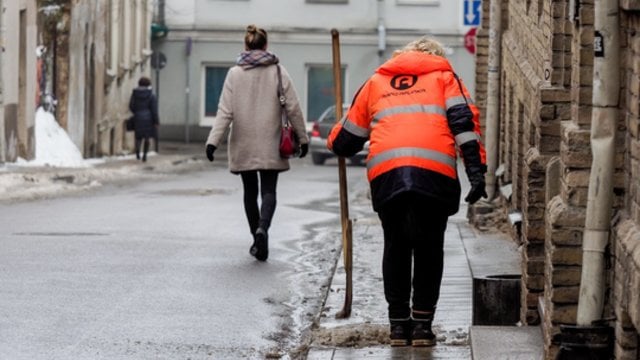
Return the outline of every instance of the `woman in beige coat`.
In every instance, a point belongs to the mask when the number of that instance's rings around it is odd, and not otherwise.
[[[268,258],[268,232],[276,205],[276,190],[278,173],[290,169],[288,160],[280,157],[279,149],[281,122],[281,109],[277,94],[278,86],[278,74],[277,67],[280,67],[283,91],[286,99],[286,112],[292,124],[300,144],[299,157],[304,157],[307,153],[309,140],[306,134],[303,117],[295,90],[288,74],[282,66],[278,65],[279,61],[275,54],[267,51],[267,32],[253,25],[248,25],[245,37],[245,51],[240,54],[234,66],[227,73],[219,103],[217,115],[206,144],[206,153],[209,160],[213,162],[215,150],[219,147],[226,130],[230,127],[228,147],[229,167],[232,173],[241,175],[244,189],[244,207],[254,241],[249,252],[262,262]],[[258,174],[260,179],[261,206],[258,206]]]

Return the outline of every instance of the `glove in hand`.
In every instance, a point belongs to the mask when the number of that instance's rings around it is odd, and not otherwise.
[[[469,203],[469,204],[473,204],[477,202],[481,197],[485,198],[489,197],[488,196],[485,189],[485,182],[483,174],[478,174],[471,177],[470,182],[471,184],[471,188],[468,194],[465,198],[465,201]]]
[[[207,144],[206,149],[206,155],[209,161],[214,161],[214,152],[216,149],[216,147],[215,146],[211,144]]]
[[[309,146],[308,144],[301,144],[300,149],[300,153],[299,158],[303,158],[307,155]]]

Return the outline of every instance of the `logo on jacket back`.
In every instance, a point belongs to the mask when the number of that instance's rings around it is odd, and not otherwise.
[[[408,89],[412,87],[416,84],[418,77],[417,75],[409,75],[401,74],[394,76],[391,80],[390,85],[397,90],[404,90]]]

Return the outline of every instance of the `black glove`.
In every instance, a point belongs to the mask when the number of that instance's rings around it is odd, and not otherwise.
[[[469,204],[473,204],[478,201],[481,197],[486,198],[488,196],[485,190],[485,182],[483,174],[478,173],[471,176],[469,180],[471,185],[471,188],[468,194],[465,198],[465,201],[469,203]]]
[[[309,145],[307,144],[301,144],[300,147],[300,153],[299,158],[304,158],[308,152]]]
[[[215,146],[211,144],[207,144],[206,149],[206,155],[210,162],[214,161],[214,152],[216,149],[216,147]]]

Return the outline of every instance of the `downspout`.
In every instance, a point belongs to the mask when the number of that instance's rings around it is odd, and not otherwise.
[[[583,238],[583,254],[581,280],[577,319],[577,326],[591,326],[594,321],[602,318],[604,303],[605,279],[605,248],[608,242],[612,210],[614,161],[615,153],[615,138],[618,113],[620,86],[620,68],[619,55],[620,44],[619,35],[618,0],[595,0],[595,21],[594,58],[591,135],[592,163],[588,191],[585,227]]]
[[[155,23],[165,26],[165,0],[158,0],[157,5],[157,9]]]
[[[486,188],[488,196],[488,200],[492,200],[495,196],[497,183],[496,178],[496,173],[498,158],[499,132],[499,116],[500,82],[501,44],[502,34],[502,0],[490,0],[490,20],[489,33],[487,95],[485,140],[487,161],[487,172],[485,177],[487,185]]]
[[[377,28],[378,40],[378,54],[379,64],[383,64],[385,60],[384,56],[386,49],[386,30],[385,23],[384,0],[378,0],[377,4],[378,22]]]
[[[0,164],[3,164],[6,160],[5,130],[4,109],[4,95],[3,76],[2,78],[3,70],[3,56],[4,51],[0,51]],[[0,43],[5,44],[5,35],[3,19],[5,12],[4,5],[2,0],[0,0]]]
[[[189,127],[190,109],[190,102],[191,80],[191,56],[193,41],[191,37],[187,37],[185,45],[186,51],[186,57],[185,62],[186,66],[185,68],[186,72],[185,76],[186,80],[185,95],[185,123],[184,127],[185,135],[185,143],[190,143],[190,131]]]

